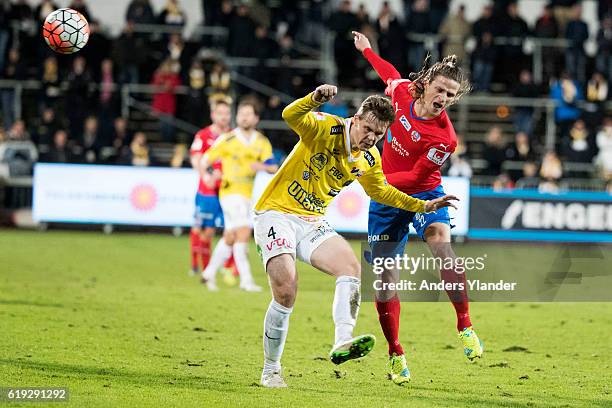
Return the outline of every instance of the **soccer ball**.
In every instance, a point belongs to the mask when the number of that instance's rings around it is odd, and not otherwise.
[[[52,12],[47,16],[43,25],[43,36],[47,44],[53,51],[64,54],[71,54],[79,51],[85,46],[89,38],[90,30],[88,22],[82,14],[70,8],[62,8]]]

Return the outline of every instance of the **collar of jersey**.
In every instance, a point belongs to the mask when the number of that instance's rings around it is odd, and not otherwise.
[[[345,131],[345,146],[349,164],[350,163],[357,162],[361,157],[361,150],[357,157],[354,157],[351,151],[350,133],[351,119],[352,118],[345,118],[344,121],[345,127],[344,125]]]
[[[242,143],[246,145],[250,145],[255,141],[256,137],[255,133],[254,131],[249,141],[247,138],[239,127],[236,127],[233,131],[233,132],[236,136]]]

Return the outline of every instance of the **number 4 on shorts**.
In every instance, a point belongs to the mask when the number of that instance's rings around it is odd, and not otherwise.
[[[277,239],[276,238],[276,233],[273,228],[274,227],[270,227],[267,237],[272,237],[273,240]]]

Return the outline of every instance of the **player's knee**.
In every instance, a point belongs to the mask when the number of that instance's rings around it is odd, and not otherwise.
[[[232,245],[234,244],[235,240],[235,233],[236,232],[232,231],[225,230],[223,234],[223,238],[226,244],[231,246]]]
[[[432,224],[427,227],[424,235],[428,244],[433,244],[446,243],[450,242],[450,233],[445,225],[436,224]]]

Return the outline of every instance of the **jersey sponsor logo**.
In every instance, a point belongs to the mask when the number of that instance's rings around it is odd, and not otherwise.
[[[356,167],[353,167],[351,170],[351,174],[352,174],[357,178],[362,176],[365,172],[365,171],[360,169]]]
[[[289,241],[288,241],[284,238],[277,238],[273,240],[266,244],[266,248],[269,252],[270,251],[275,248],[281,249],[284,248],[289,249],[293,249],[293,247]]]
[[[385,241],[389,241],[390,237],[390,236],[386,234],[382,234],[380,235],[368,235],[368,243],[375,242]]]
[[[335,189],[331,188],[328,194],[329,195],[333,197],[337,196],[340,192],[340,190]]]
[[[405,116],[406,115],[402,115],[399,119],[400,122],[406,130],[407,131],[409,132],[410,131],[412,127],[409,121],[408,120]],[[396,103],[397,105],[397,102]]]
[[[399,109],[398,103],[396,100],[395,105],[395,113],[399,112],[401,109],[400,107]]]
[[[419,132],[415,130],[414,129],[411,133],[411,138],[413,142],[418,142],[421,138],[421,136]]]
[[[302,175],[302,179],[306,181],[310,179],[310,172],[306,170],[304,170]]]
[[[375,160],[371,153],[369,151],[365,151],[364,154],[364,156],[371,168],[372,167],[375,165]]]
[[[325,210],[325,205],[324,201],[319,198],[314,194],[309,194],[298,182],[294,180],[288,188],[288,192],[304,209],[322,214],[324,214]]]
[[[441,145],[445,150],[449,148],[448,147],[451,145],[447,145],[440,143],[440,147]]]
[[[318,226],[315,233],[310,240],[310,244],[315,242],[326,235],[334,232],[334,230],[326,223]]]
[[[344,130],[344,126],[340,125],[334,125],[336,126],[332,126],[330,130],[330,135],[332,135],[343,134]]]
[[[344,177],[344,174],[334,166],[333,166],[328,170],[328,174],[334,177],[335,179],[340,180]]]
[[[450,152],[446,152],[435,148],[431,148],[428,152],[427,157],[428,159],[436,164],[441,166],[451,154]]]
[[[323,169],[328,162],[329,161],[329,157],[323,153],[317,153],[311,157],[310,161],[314,167],[320,171]]]
[[[390,140],[389,137],[387,139],[391,146],[393,150],[395,150],[400,156],[404,157],[409,156],[409,152],[405,149],[395,136],[391,136]],[[390,136],[390,132],[389,130],[389,134]]]

